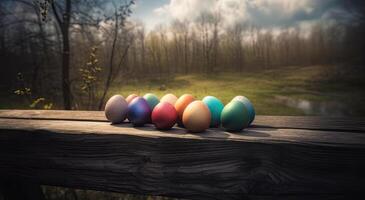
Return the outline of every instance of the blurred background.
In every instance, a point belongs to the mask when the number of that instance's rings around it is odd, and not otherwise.
[[[321,1],[305,0],[298,2],[286,0],[213,0],[195,1],[159,0],[155,1],[135,0],[78,0],[74,1],[62,0],[2,0],[0,6],[0,61],[1,65],[0,82],[0,108],[74,109],[91,110],[102,110],[105,102],[111,95],[119,93],[125,96],[131,93],[142,95],[148,91],[160,96],[170,92],[176,95],[190,93],[200,98],[210,94],[227,102],[237,95],[245,95],[254,103],[258,114],[271,115],[314,115],[337,116],[362,116],[365,111],[363,104],[365,97],[363,88],[364,82],[364,2],[360,0],[325,0]]]
[[[160,96],[167,93],[172,93],[178,96],[188,92],[199,98],[209,95],[216,96],[227,104],[235,95],[243,95],[252,100],[258,115],[307,115],[363,117],[365,113],[365,60],[364,56],[365,14],[365,2],[360,0],[304,0],[298,1],[282,0],[123,0],[0,0],[0,109],[55,109],[102,110],[106,100],[114,94],[121,94],[125,97],[132,93],[140,95],[150,92]],[[82,192],[73,190],[45,187],[48,192],[53,191],[53,195],[48,195],[48,199],[64,198],[68,195],[72,199],[82,199]],[[139,197],[145,199],[151,197]]]

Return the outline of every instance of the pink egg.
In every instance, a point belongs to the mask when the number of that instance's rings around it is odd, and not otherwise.
[[[163,96],[160,100],[160,102],[165,102],[169,103],[174,106],[178,98],[176,96],[172,94],[167,94]]]
[[[126,100],[128,104],[135,98],[139,96],[135,94],[130,94],[126,99]]]

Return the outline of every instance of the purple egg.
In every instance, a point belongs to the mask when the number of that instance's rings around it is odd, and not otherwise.
[[[128,120],[135,126],[142,126],[150,121],[151,115],[151,110],[148,103],[147,102],[144,98],[140,97],[136,97],[129,103],[128,108]]]

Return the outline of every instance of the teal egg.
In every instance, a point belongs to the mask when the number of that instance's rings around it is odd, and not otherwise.
[[[151,110],[153,110],[156,105],[160,102],[158,97],[155,95],[151,93],[148,93],[143,96],[143,97],[147,102]]]
[[[249,99],[244,96],[237,96],[231,101],[236,100],[237,100],[243,103],[247,109],[249,114],[250,120],[249,124],[250,124],[254,121],[255,117],[255,110],[253,105],[250,101]]]
[[[232,100],[231,102],[226,105],[222,111],[221,116],[221,122],[223,127],[228,131],[240,131],[245,128],[248,127],[250,118],[249,117],[248,111],[246,107],[245,107],[243,103],[237,100]]]
[[[211,114],[211,118],[210,127],[217,127],[220,125],[221,113],[224,107],[223,103],[217,98],[213,96],[205,96],[202,101],[209,109]]]

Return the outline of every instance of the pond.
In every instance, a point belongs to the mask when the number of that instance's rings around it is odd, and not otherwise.
[[[289,107],[298,109],[302,111],[307,115],[312,115],[333,116],[350,116],[353,112],[346,104],[338,101],[313,101],[302,99],[297,99],[285,96],[275,96],[275,101],[281,104],[283,104]]]

